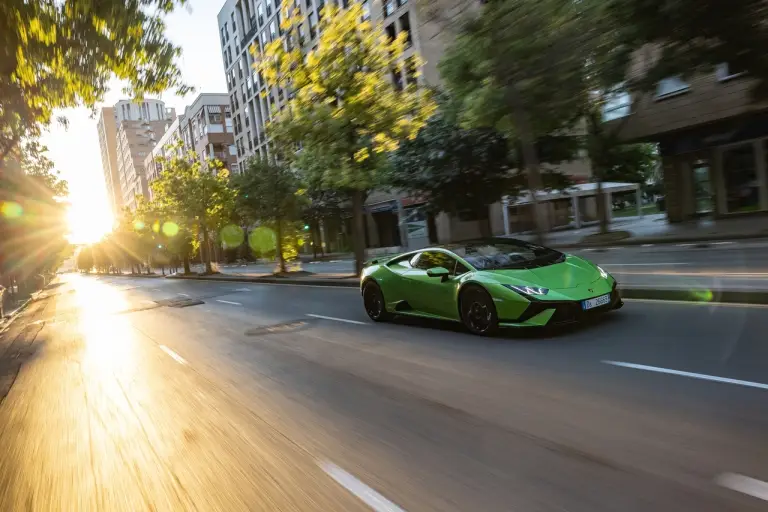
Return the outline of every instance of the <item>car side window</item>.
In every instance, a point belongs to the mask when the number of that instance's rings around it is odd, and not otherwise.
[[[457,260],[456,262],[455,273],[456,276],[462,275],[470,270],[464,265]]]
[[[448,269],[453,275],[456,262],[454,258],[445,253],[436,251],[426,251],[421,254],[419,258],[415,263],[414,267],[423,270],[427,270],[436,267],[442,267]]]

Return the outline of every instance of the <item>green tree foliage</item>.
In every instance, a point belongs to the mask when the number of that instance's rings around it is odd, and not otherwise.
[[[233,182],[238,192],[237,197],[237,209],[243,217],[252,223],[257,222],[267,223],[275,225],[277,254],[276,254],[280,272],[286,272],[286,266],[283,248],[285,244],[286,222],[295,221],[299,215],[299,182],[294,171],[285,164],[258,158],[252,158],[247,161],[244,172],[234,177]]]
[[[158,93],[174,87],[182,94],[189,89],[183,84],[175,62],[181,51],[165,37],[164,16],[186,0],[146,0],[112,1],[74,0],[60,1],[38,0],[3,0],[0,4],[0,164],[23,137],[38,134],[40,126],[49,123],[56,109],[84,105],[91,107],[103,98],[109,80],[113,75],[127,83],[127,93],[139,97],[146,93]]]
[[[392,71],[401,69],[407,36],[404,32],[390,42],[381,26],[362,21],[362,8],[357,1],[342,11],[329,1],[318,27],[320,35],[316,49],[305,53],[301,48],[298,27],[306,21],[287,5],[281,26],[284,35],[268,45],[263,56],[257,55],[257,67],[269,85],[270,95],[275,88],[285,89],[290,99],[268,127],[273,138],[275,152],[282,160],[293,161],[297,158],[316,162],[310,169],[319,172],[322,183],[327,187],[346,191],[351,198],[354,220],[353,224],[356,267],[359,273],[364,259],[363,204],[367,191],[379,184],[382,166],[387,162],[384,153],[395,150],[401,140],[414,137],[434,111],[434,104],[425,90],[419,90],[413,83],[399,91],[390,80]],[[411,69],[418,69],[420,61],[413,59]],[[294,154],[300,143],[302,156]]]
[[[172,219],[178,226],[181,232],[199,235],[202,239],[205,257],[206,273],[212,273],[211,256],[211,241],[231,217],[235,204],[235,190],[229,187],[229,172],[223,168],[220,161],[208,161],[205,166],[193,152],[179,156],[175,156],[165,162],[160,177],[151,184],[153,195],[153,206],[164,219]],[[160,231],[165,225],[164,221],[159,227]]]
[[[59,178],[52,161],[46,156],[47,149],[35,139],[25,139],[0,166],[0,263],[0,270],[8,287],[13,281],[22,284],[34,275],[55,271],[61,263],[69,245],[66,239],[67,228],[67,183]]]
[[[94,265],[94,257],[92,249],[89,245],[85,247],[82,247],[80,251],[77,256],[77,267],[81,272],[89,273],[92,269]]]
[[[478,218],[488,218],[487,209],[490,204],[500,200],[503,195],[516,196],[525,186],[525,177],[515,156],[520,153],[512,148],[505,136],[493,128],[464,128],[439,114],[431,118],[415,139],[404,142],[393,155],[392,164],[388,173],[388,183],[394,187],[424,198],[433,211],[455,214],[460,210],[470,210],[477,213]],[[539,140],[539,153],[545,159],[557,162],[570,158],[577,141],[572,137],[544,137]],[[552,170],[544,170],[542,174],[543,188],[565,189],[570,183],[566,175]],[[489,221],[480,224],[482,236],[491,235]]]
[[[637,86],[642,89],[652,89],[661,78],[678,75],[688,75],[700,72],[711,72],[716,65],[727,62],[730,69],[748,72],[755,80],[754,93],[761,99],[768,97],[768,56],[764,50],[768,45],[768,26],[764,21],[768,16],[768,5],[761,0],[707,0],[703,1],[685,0],[609,0],[611,14],[616,17],[618,25],[622,27],[622,35],[626,44],[637,50],[649,44],[657,49],[656,57],[648,62],[653,64]]]

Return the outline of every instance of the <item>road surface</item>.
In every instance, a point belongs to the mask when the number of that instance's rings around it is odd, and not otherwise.
[[[492,340],[470,336],[453,325],[407,321],[373,325],[366,317],[355,289],[66,275],[3,333],[2,382],[7,393],[0,407],[0,510],[169,510],[584,511],[753,511],[768,509],[768,444],[764,441],[768,426],[768,310],[764,307],[676,304],[634,301],[594,325],[548,333],[513,331]]]

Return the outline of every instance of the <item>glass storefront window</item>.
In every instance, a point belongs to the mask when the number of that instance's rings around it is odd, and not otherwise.
[[[746,212],[759,210],[759,184],[757,176],[756,161],[754,147],[752,143],[724,150],[722,154],[722,170],[725,186],[725,190],[728,213]]]

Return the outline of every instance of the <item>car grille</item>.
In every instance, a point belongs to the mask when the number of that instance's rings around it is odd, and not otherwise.
[[[611,299],[610,303],[587,311],[582,310],[581,301],[532,301],[520,317],[511,321],[517,323],[524,322],[544,311],[553,309],[555,310],[547,325],[571,323],[580,321],[599,313],[608,311],[615,308],[620,301],[620,296],[615,284],[611,292]]]

